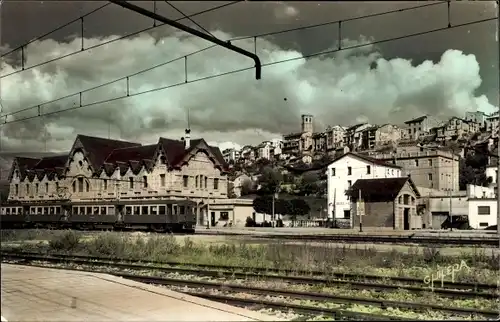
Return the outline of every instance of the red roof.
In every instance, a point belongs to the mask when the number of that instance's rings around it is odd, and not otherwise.
[[[138,143],[101,138],[82,135],[78,135],[76,141],[80,142],[84,151],[85,155],[94,171],[95,175],[99,175],[101,171],[105,171],[109,176],[119,167],[123,176],[129,167],[135,172],[141,170],[143,165],[149,168],[153,166],[155,156],[159,148],[163,149],[166,159],[166,163],[171,167],[178,167],[187,155],[195,149],[203,149],[223,168],[220,170],[227,170],[227,165],[219,148],[210,146],[202,139],[197,139],[191,140],[190,147],[186,150],[184,141],[160,138],[158,144],[142,145]],[[46,173],[51,179],[56,175],[62,175],[69,155],[60,155],[41,158],[42,159],[17,157],[14,164],[18,167],[22,180],[27,175],[31,181],[36,176],[41,180]]]
[[[122,148],[133,147],[138,147],[142,145],[138,143],[117,140],[105,139],[106,138],[93,137],[79,134],[77,138],[81,143],[88,155],[87,156],[91,165],[95,171],[99,169],[102,165],[106,159],[114,150]]]

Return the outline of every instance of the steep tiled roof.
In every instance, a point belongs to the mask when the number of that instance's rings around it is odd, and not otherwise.
[[[378,201],[393,201],[407,182],[412,186],[417,196],[419,196],[419,193],[412,181],[409,177],[400,177],[398,178],[363,179],[358,179],[348,191],[346,194],[357,201],[357,199],[361,190],[361,196],[363,200]]]
[[[13,166],[17,164],[17,168],[19,171],[19,175],[23,180],[29,171],[32,168],[39,162],[40,162],[40,159],[36,158],[19,157],[15,157],[13,162]],[[13,168],[12,168],[10,177],[9,180],[11,177]]]
[[[31,169],[40,169],[38,170],[53,169],[63,167],[64,167],[66,162],[68,158],[68,154],[63,155],[53,156],[48,157],[44,157]]]
[[[151,144],[153,145],[148,145],[131,147],[116,149],[111,152],[107,157],[104,162],[105,163],[114,164],[118,161],[126,162],[131,161],[153,160],[157,148],[157,144]]]
[[[227,168],[227,164],[224,159],[223,155],[218,147],[209,146],[203,139],[192,139],[190,142],[190,147],[187,149],[185,149],[185,142],[181,141],[163,138],[160,138],[159,143],[163,148],[166,154],[168,164],[173,167],[178,166],[185,156],[195,149],[200,147],[203,143],[207,146],[209,150],[207,152],[211,153],[218,163],[219,162],[222,166],[225,171]]]
[[[95,175],[99,175],[103,170],[110,176],[118,167],[122,176],[131,168],[136,174],[145,165],[148,169],[152,167],[155,155],[159,146],[165,151],[167,165],[171,167],[177,167],[189,153],[198,148],[206,147],[208,153],[222,166],[222,170],[227,170],[227,165],[219,148],[207,145],[203,139],[198,139],[192,140],[189,148],[185,149],[185,141],[160,138],[158,144],[145,145],[141,145],[137,143],[105,139],[101,138],[78,135],[77,139],[82,145],[88,159],[94,169]],[[51,180],[57,175],[64,175],[64,168],[69,156],[67,155],[45,157],[40,159],[19,157],[14,159],[20,171],[20,174],[23,179],[27,176],[31,181],[36,176],[41,180],[46,173]]]
[[[185,148],[185,142],[178,140],[174,140],[160,137],[159,143],[163,149],[166,155],[167,159],[167,163],[171,166],[175,166],[188,152]],[[193,145],[194,146],[200,143],[199,140],[191,140],[189,150],[193,149]]]
[[[105,139],[106,138],[93,137],[79,134],[77,138],[81,143],[88,154],[89,161],[92,166],[94,170],[98,170],[102,165],[106,158],[116,149],[141,146],[139,143],[115,140]]]
[[[138,173],[144,165],[150,170],[158,145],[156,144],[151,145],[137,146],[117,149],[113,150],[105,160],[101,168],[101,169],[105,171],[107,175],[111,175],[115,170],[117,166],[120,167],[121,175],[125,174],[129,166],[134,173]]]

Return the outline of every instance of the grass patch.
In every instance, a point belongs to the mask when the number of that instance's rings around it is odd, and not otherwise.
[[[50,231],[49,236],[43,236],[48,242],[22,243],[18,249],[26,251],[49,252],[62,252],[85,255],[114,257],[148,261],[171,261],[189,263],[247,266],[299,270],[321,270],[327,272],[339,272],[422,278],[430,274],[437,273],[438,267],[444,267],[465,261],[470,270],[463,270],[455,273],[454,282],[476,282],[497,284],[500,258],[498,254],[489,253],[479,248],[462,256],[443,256],[438,247],[411,247],[405,252],[395,251],[382,252],[372,248],[352,248],[345,246],[332,245],[318,246],[307,242],[288,244],[280,241],[267,244],[252,244],[243,240],[226,243],[201,243],[187,237],[182,240],[170,235],[151,234],[146,236],[127,233],[109,232],[98,233],[94,238],[83,239],[81,232],[69,231]],[[32,233],[25,236],[29,240],[41,239],[41,233]],[[13,240],[20,240],[19,236],[6,235]],[[6,248],[8,244],[1,248]]]

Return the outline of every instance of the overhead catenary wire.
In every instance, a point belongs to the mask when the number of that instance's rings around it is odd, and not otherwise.
[[[236,37],[228,41],[234,41],[262,37],[303,30],[335,24],[339,24],[340,28],[341,23],[363,19],[377,17],[394,13],[414,10],[427,7],[444,4],[447,2],[445,1],[441,1],[439,2],[433,2],[428,4],[393,10],[373,14],[363,15],[351,18],[326,22],[322,23],[299,27],[273,32],[262,33],[254,36],[249,37],[245,36],[241,37]],[[84,51],[93,49],[140,34],[140,33],[152,30],[158,27],[164,26],[165,24],[156,25],[156,19],[153,27],[148,27],[127,35],[88,47]],[[27,67],[21,70],[16,71],[4,75],[0,75],[0,79],[18,73],[66,58],[80,53],[82,51],[76,51],[38,64]],[[173,21],[179,21],[188,18],[192,18],[199,15],[213,11],[241,2],[241,0],[228,3],[218,6],[217,6]],[[204,49],[207,50],[215,47],[218,45],[213,45]],[[154,11],[156,11],[156,7],[155,5]],[[12,51],[4,55],[12,53]],[[43,37],[48,35],[46,33]]]
[[[166,3],[175,10],[182,15],[187,19],[204,31],[204,32],[213,37],[216,38],[212,33],[195,21],[191,18],[189,17],[183,12],[175,6],[168,1],[166,0],[163,1]]]
[[[28,66],[12,72],[6,74],[0,75],[0,79],[28,70],[58,61],[65,58],[84,52],[104,46],[114,42],[129,38],[144,32],[146,32],[165,25],[166,24],[162,23],[157,25],[156,24],[151,27],[144,28],[135,32],[116,38],[91,46],[87,47],[82,50],[80,50],[57,57],[34,65]],[[227,3],[214,7],[192,14],[188,16],[190,18],[197,16],[220,9],[241,2],[240,0]],[[2,58],[6,55],[10,54],[17,50],[21,49],[22,53],[22,62],[24,62],[24,52],[23,47],[18,47],[18,48],[3,55],[0,58]],[[173,20],[177,22],[186,19],[187,17],[183,17],[175,20]],[[47,36],[48,35],[44,35],[40,38]],[[50,32],[53,33],[54,31]],[[83,37],[82,40],[83,43]]]
[[[13,49],[5,53],[1,54],[0,58],[2,58],[22,49],[27,47],[28,45],[45,37],[64,28],[69,26],[74,23],[80,21],[86,17],[87,17],[101,10],[111,4],[109,2],[85,14],[80,16],[77,18],[57,27],[48,32],[34,38],[29,41],[24,43]]]
[[[122,99],[159,91],[183,85],[221,77],[254,69],[254,67],[246,67],[235,70],[207,76],[192,80],[183,80],[177,83],[135,93],[129,93],[127,87],[127,94],[121,96],[90,103],[86,104],[82,104],[82,94],[86,92],[118,82],[129,79],[129,78],[153,69],[185,58],[198,53],[207,49],[207,47],[196,52],[180,57],[173,59],[169,61],[118,79],[90,88],[86,90],[74,93],[30,107],[11,112],[0,116],[0,125],[8,124],[33,119],[43,115],[48,116],[82,108],[110,102]],[[316,53],[262,64],[263,67],[324,55],[383,43],[420,36],[446,30],[463,27],[496,20],[496,18],[487,18],[454,25],[450,27],[443,27],[421,32],[375,41],[365,43],[342,48],[324,51]],[[31,110],[36,109],[42,106],[75,96],[80,95],[80,104],[78,105],[56,111],[16,119],[8,121],[7,117]]]
[[[251,36],[237,37],[228,40],[228,42],[249,39],[254,39],[255,43],[255,53],[256,51],[256,38],[303,30],[330,25],[338,23],[340,28],[340,22],[345,22],[375,17],[400,12],[413,10],[447,3],[445,1],[428,4],[410,7],[406,8],[359,16],[342,20],[337,20],[316,24],[272,32],[263,33]],[[11,115],[54,102],[74,96],[89,91],[126,79],[127,83],[127,96],[129,96],[129,78],[154,69],[177,61],[181,59],[185,59],[185,83],[188,83],[187,76],[187,57],[195,55],[207,50],[217,47],[218,45],[214,44],[191,53],[153,66],[127,76],[92,87],[83,91],[67,95],[48,101],[42,103],[35,106],[14,111]],[[340,43],[341,36],[339,33],[339,45],[338,50],[342,49]],[[129,37],[130,35],[115,39],[120,40]],[[64,57],[49,61],[52,62],[64,58]],[[7,115],[1,115],[0,118],[4,117]],[[195,14],[188,17],[189,18],[198,14]],[[112,41],[103,43],[106,44],[112,42]],[[89,49],[96,48],[94,47],[86,48]],[[100,47],[101,44],[95,45]],[[71,55],[76,54],[76,53],[71,53]],[[235,3],[240,1],[235,1]]]

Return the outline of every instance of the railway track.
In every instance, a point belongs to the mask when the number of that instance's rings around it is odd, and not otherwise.
[[[398,277],[392,277],[377,275],[362,275],[336,272],[289,270],[269,268],[188,263],[172,262],[136,261],[128,259],[79,255],[54,254],[46,255],[40,253],[26,252],[2,252],[2,258],[33,260],[45,260],[55,262],[70,261],[76,264],[111,265],[125,269],[153,269],[165,272],[210,276],[214,277],[249,278],[275,280],[299,284],[320,285],[330,284],[341,285],[349,285],[353,288],[360,289],[367,289],[383,291],[393,291],[399,289],[404,289],[416,293],[432,292],[444,296],[471,298],[475,297],[486,298],[498,298],[497,292],[498,286],[494,284],[443,281],[438,283],[442,288],[421,287],[423,280],[418,278]]]
[[[309,314],[334,316],[338,318],[349,319],[349,318],[370,320],[405,320],[398,317],[355,312],[339,309],[322,308],[318,306],[305,306],[276,301],[271,301],[254,298],[242,298],[236,295],[242,293],[257,296],[265,296],[284,297],[289,299],[308,300],[320,303],[333,303],[343,305],[350,305],[354,304],[378,307],[382,309],[395,308],[416,311],[426,311],[431,310],[459,316],[471,316],[483,318],[496,318],[499,314],[494,311],[465,308],[449,307],[432,304],[393,301],[371,298],[356,297],[312,292],[306,292],[257,287],[234,284],[182,279],[167,278],[154,276],[148,276],[117,272],[106,272],[109,274],[144,283],[173,287],[185,287],[197,290],[183,290],[184,293],[204,298],[243,306],[256,305],[284,310],[292,310]],[[216,290],[226,293],[232,293],[236,296],[230,296],[218,294],[211,294],[206,290]],[[50,261],[69,262],[63,258],[50,257]],[[90,269],[75,269],[80,271],[95,272],[103,272]],[[104,264],[87,261],[87,265],[96,265]],[[24,265],[47,267],[43,265],[25,263]],[[67,269],[67,267],[55,267],[59,269]],[[116,265],[108,261],[108,265]],[[25,259],[28,262],[33,259]]]
[[[383,236],[377,235],[332,234],[317,235],[305,234],[263,234],[226,232],[216,231],[197,231],[196,234],[205,235],[240,236],[249,237],[259,239],[281,240],[304,241],[339,242],[357,243],[402,244],[436,245],[445,246],[445,245],[489,247],[498,248],[500,243],[498,238],[494,237],[483,237],[479,238],[461,237],[443,237],[421,236],[393,236],[387,235]]]

